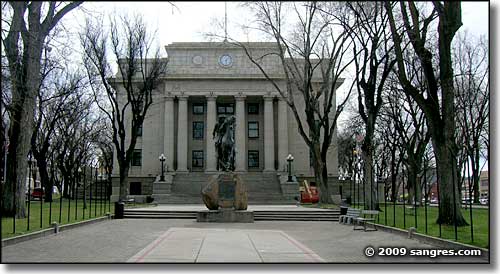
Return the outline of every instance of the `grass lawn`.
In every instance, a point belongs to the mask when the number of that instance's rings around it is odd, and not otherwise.
[[[424,207],[417,207],[416,222],[414,209],[410,209],[401,205],[396,205],[395,220],[395,226],[399,228],[406,229],[411,227],[415,227],[419,233],[425,234],[438,237],[440,236],[439,230],[439,226],[436,222],[438,214],[438,207],[427,206],[427,232],[426,229],[426,224],[425,211]],[[489,249],[488,243],[489,233],[489,218],[488,213],[489,209],[482,209],[476,208],[472,210],[474,233],[473,232],[474,242],[471,238],[471,233],[469,209],[462,208],[462,213],[469,225],[457,229],[458,242],[464,243]],[[380,205],[382,212],[380,212],[377,223],[389,226],[394,226],[394,206],[388,203],[386,211],[383,203]],[[455,240],[455,230],[453,225],[449,226],[441,225],[441,238]]]
[[[76,217],[75,214],[75,200],[69,200],[70,204],[68,207],[68,199],[63,199],[61,214],[61,219],[59,222],[60,210],[60,200],[58,196],[52,203],[52,207],[50,210],[50,203],[45,203],[44,201],[42,207],[39,200],[31,201],[29,221],[29,232],[28,229],[28,218],[20,219],[16,219],[16,232],[13,234],[13,217],[2,217],[2,230],[1,235],[3,240],[14,236],[21,235],[48,228],[52,222],[57,222],[60,224],[66,224],[73,223],[98,217],[105,216],[107,212],[114,212],[114,202],[109,205],[107,201],[102,202],[93,200],[90,209],[90,204],[87,199],[87,209],[83,209],[84,204],[82,200],[78,200],[76,207]],[[42,218],[40,215],[40,208],[42,208]],[[42,219],[42,225],[40,228],[40,220]],[[29,207],[26,205],[26,214]]]

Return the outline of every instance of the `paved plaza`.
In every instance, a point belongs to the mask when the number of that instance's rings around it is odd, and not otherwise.
[[[353,231],[352,226],[339,224],[334,222],[286,221],[258,221],[254,223],[199,223],[191,219],[122,219],[106,221],[80,227],[45,237],[7,246],[2,248],[2,262],[116,262],[145,263],[152,262],[175,263],[203,263],[207,262],[246,263],[281,263],[292,262],[315,263],[358,263],[407,262],[411,263],[428,262],[487,262],[487,257],[459,257],[443,256],[435,258],[406,256],[379,257],[381,256],[366,257],[363,252],[367,246],[380,247],[437,248],[405,237],[381,231],[368,232]],[[203,206],[167,206],[171,211],[173,207],[189,210]],[[261,210],[268,207],[252,206],[248,209]],[[294,206],[282,206],[290,210],[294,210]],[[278,206],[272,206],[272,210],[277,210]],[[165,210],[164,206],[155,208]]]

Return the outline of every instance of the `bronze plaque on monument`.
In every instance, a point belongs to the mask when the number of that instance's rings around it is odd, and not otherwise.
[[[234,203],[235,197],[235,183],[231,176],[222,176],[222,180],[220,180],[219,185],[219,203],[220,207],[225,208],[232,208]]]

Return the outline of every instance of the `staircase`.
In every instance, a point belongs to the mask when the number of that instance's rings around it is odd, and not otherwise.
[[[340,210],[292,210],[288,211],[254,211],[254,220],[257,221],[324,221],[337,222],[340,215]],[[165,211],[141,209],[125,209],[124,214],[124,218],[153,219],[196,219],[197,211]]]
[[[255,221],[327,221],[338,222],[340,214],[340,210],[319,211],[315,211],[305,210],[301,211],[297,210],[298,211],[254,211],[254,215]]]
[[[155,191],[154,196],[156,202],[162,204],[202,204],[201,191],[208,183],[209,178],[213,175],[193,172],[185,174],[179,173],[174,176],[172,185],[169,193],[163,192],[162,193]],[[283,197],[277,175],[274,173],[249,172],[240,175],[246,185],[248,192],[248,204],[293,204],[296,202]]]

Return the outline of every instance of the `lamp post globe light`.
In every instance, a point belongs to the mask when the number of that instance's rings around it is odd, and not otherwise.
[[[159,156],[159,159],[161,163],[161,172],[160,181],[165,181],[164,172],[164,163],[166,158],[165,157],[163,153]]]
[[[288,182],[292,182],[291,167],[291,163],[293,162],[294,158],[291,154],[289,154],[286,159],[288,163]]]

